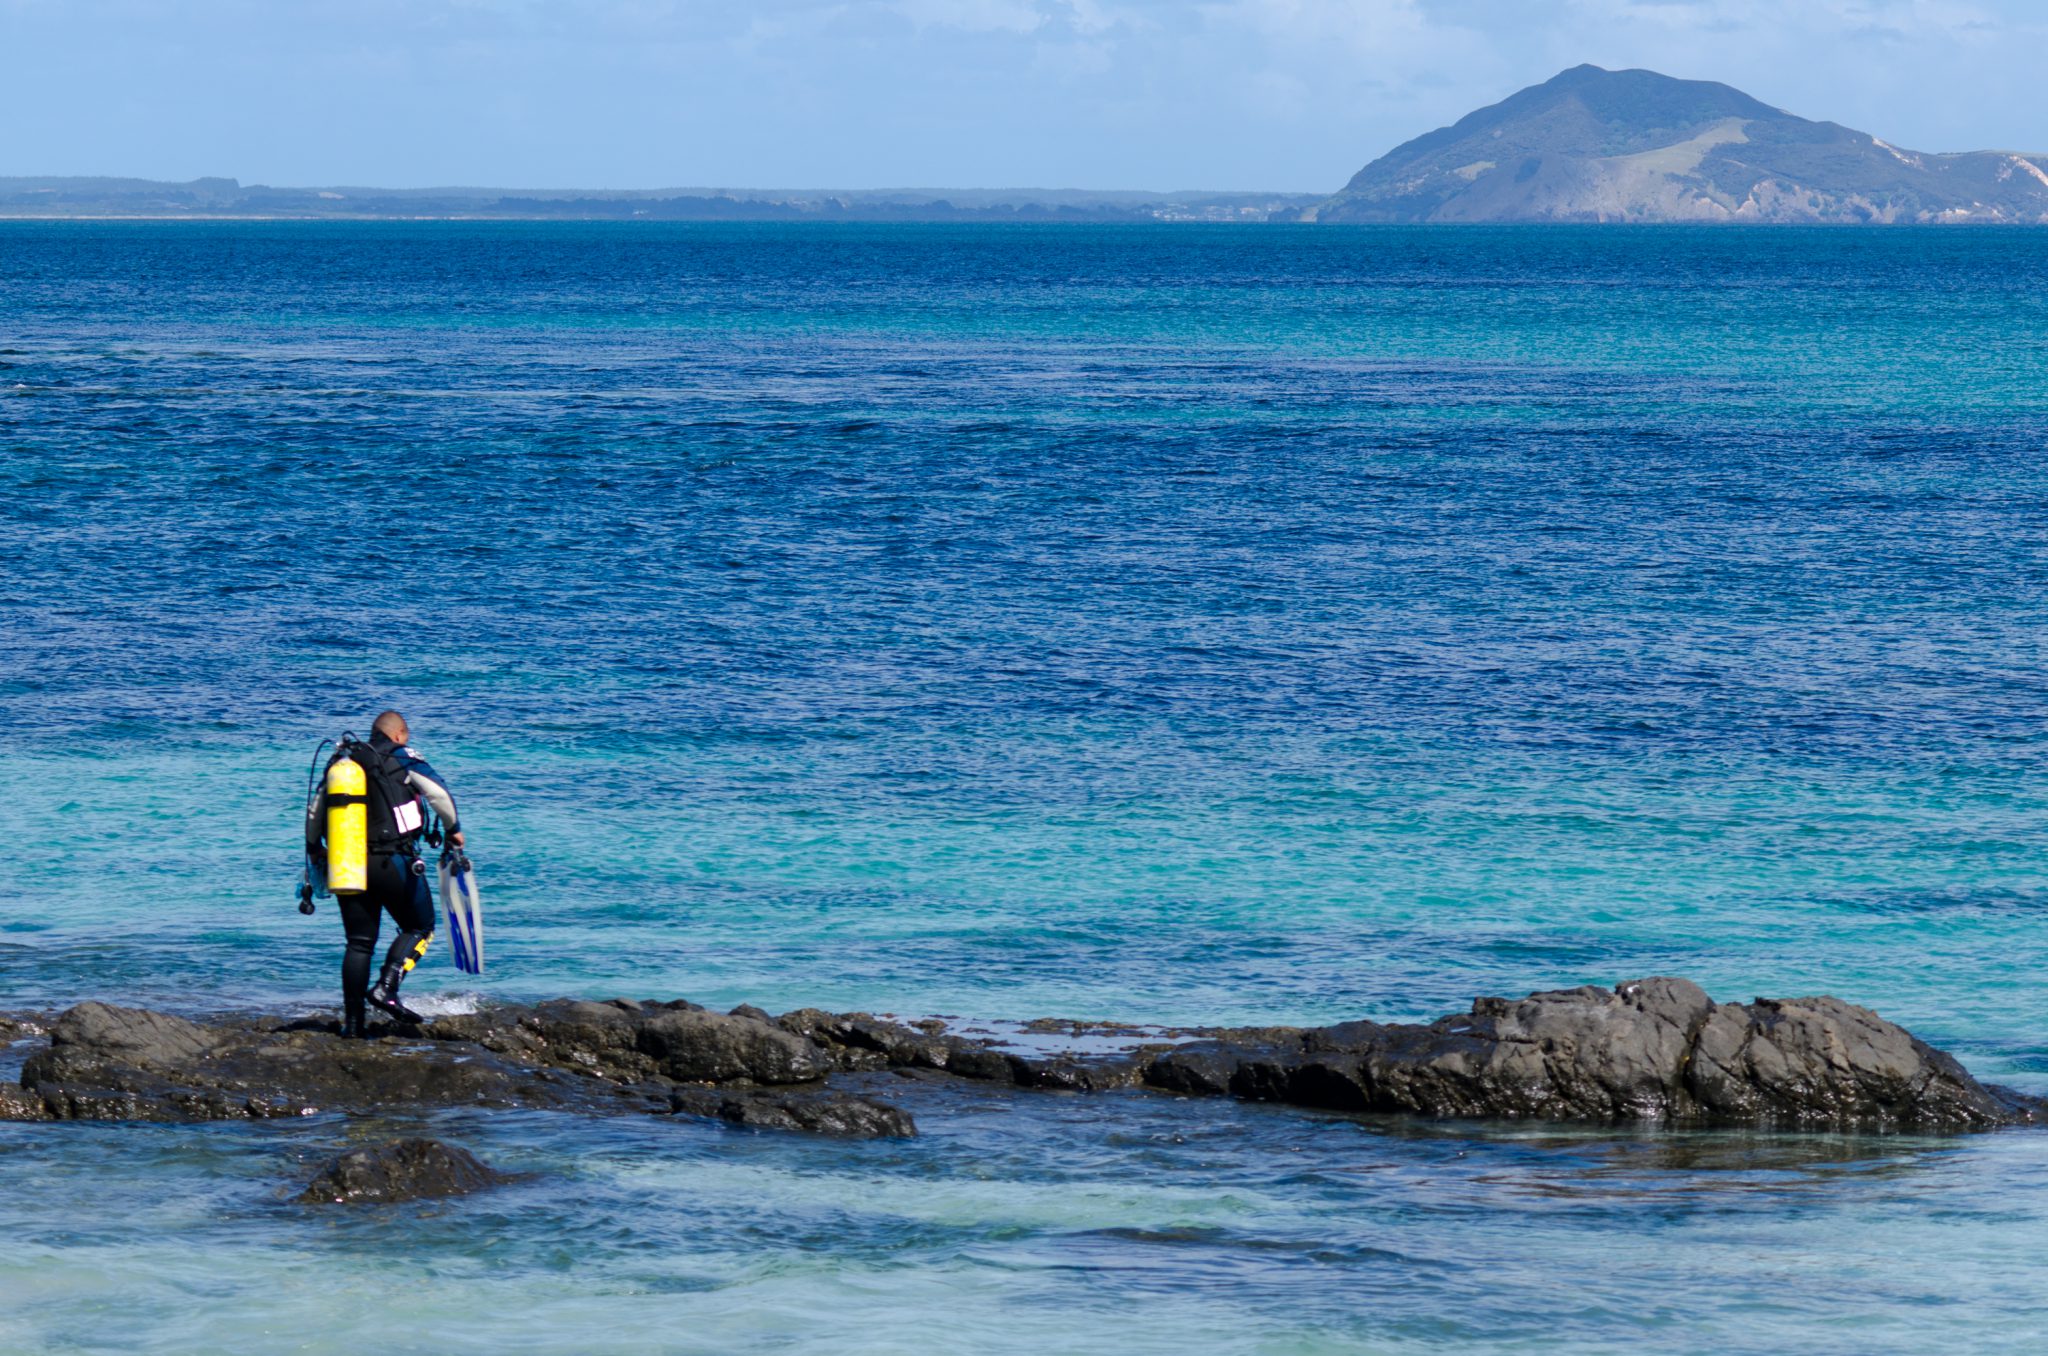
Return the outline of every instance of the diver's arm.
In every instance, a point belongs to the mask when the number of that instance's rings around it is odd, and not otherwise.
[[[404,759],[408,779],[413,788],[441,820],[452,842],[459,847],[462,841],[458,813],[454,799],[439,775],[425,760],[413,755]]]

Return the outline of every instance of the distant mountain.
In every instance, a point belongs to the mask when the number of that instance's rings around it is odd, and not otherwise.
[[[183,182],[81,177],[0,178],[0,219],[98,218],[277,219],[408,219],[792,221],[1243,222],[1294,220],[1320,200],[1320,194],[1105,192],[1043,189],[747,190],[700,188],[613,191],[470,188],[391,189],[356,187],[303,188],[244,185],[231,178],[206,178]]]
[[[1909,151],[1837,124],[1805,120],[1719,83],[1680,80],[1643,70],[1610,71],[1583,64],[1395,149],[1361,170],[1343,190],[1303,216],[1324,222],[1701,221],[1892,223],[1937,222],[2048,222],[2048,157],[1990,151],[1931,155]]]

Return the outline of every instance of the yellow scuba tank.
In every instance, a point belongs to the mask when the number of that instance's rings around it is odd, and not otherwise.
[[[361,894],[367,890],[368,849],[367,788],[364,768],[347,756],[337,758],[327,769],[324,784],[327,808],[326,834],[327,888],[335,895]]]

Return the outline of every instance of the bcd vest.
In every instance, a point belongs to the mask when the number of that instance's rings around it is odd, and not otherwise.
[[[370,852],[376,854],[413,854],[425,828],[423,807],[411,787],[404,768],[391,752],[364,741],[350,741],[342,746],[339,756],[350,758],[365,770]]]

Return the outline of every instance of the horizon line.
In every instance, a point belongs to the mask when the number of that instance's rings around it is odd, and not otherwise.
[[[0,174],[0,186],[18,183],[114,181],[180,187],[218,184],[243,190],[260,189],[306,192],[378,192],[416,194],[434,193],[659,196],[727,196],[740,193],[804,194],[827,195],[860,194],[1026,193],[1072,195],[1154,197],[1220,196],[1329,196],[1335,189],[1238,188],[1095,188],[1028,184],[944,185],[886,184],[866,187],[782,186],[763,184],[658,185],[653,187],[541,186],[442,183],[407,186],[365,183],[289,183],[260,180],[246,181],[227,175],[200,175],[188,178],[157,178],[143,175],[106,173],[29,174]]]

